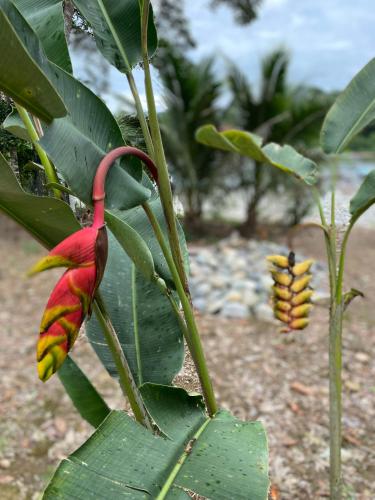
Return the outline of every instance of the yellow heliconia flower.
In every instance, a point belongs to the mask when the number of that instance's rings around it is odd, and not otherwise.
[[[309,272],[314,261],[309,259],[299,263],[295,263],[295,254],[291,251],[288,256],[278,255],[272,255],[266,258],[271,265],[270,271],[275,283],[272,288],[273,292],[273,307],[275,317],[286,325],[280,331],[286,333],[295,330],[301,330],[307,327],[309,323],[308,316],[312,308],[310,302],[313,292],[309,287],[312,276]]]
[[[288,287],[292,283],[293,277],[288,274],[280,272],[274,271],[272,271],[272,274],[274,281],[280,285],[282,285]]]
[[[292,272],[294,276],[300,276],[305,273],[309,271],[310,268],[314,261],[310,259],[294,265],[292,269]]]
[[[314,291],[306,289],[308,290],[303,290],[302,292],[298,293],[291,298],[291,303],[293,306],[297,306],[309,301],[311,298],[313,294],[313,292]]]
[[[295,330],[301,330],[307,327],[309,323],[309,319],[307,318],[297,318],[299,319],[294,319],[289,325],[290,329]]]
[[[285,323],[289,323],[289,315],[276,309],[275,312],[275,317],[281,321]]]
[[[296,280],[292,283],[290,288],[292,292],[297,293],[298,293],[305,289],[308,285],[311,280],[312,276],[313,275],[306,275]]]
[[[291,299],[292,298],[292,294],[289,290],[288,288],[283,287],[275,285],[273,287],[272,286],[275,297],[287,301]]]
[[[287,257],[286,256],[276,255],[273,255],[266,257],[266,260],[272,264],[273,264],[281,268],[286,269],[289,267],[289,261]]]
[[[291,311],[291,316],[296,318],[305,317],[308,315],[312,307],[312,305],[310,304],[303,304],[293,308]]]
[[[290,311],[292,307],[290,303],[286,301],[277,301],[275,305],[278,310],[286,312]]]

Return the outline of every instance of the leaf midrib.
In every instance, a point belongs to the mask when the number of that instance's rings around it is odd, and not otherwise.
[[[359,117],[354,124],[349,130],[342,140],[339,144],[336,150],[336,153],[339,153],[341,150],[341,148],[344,148],[350,140],[350,135],[355,129],[361,121],[363,118],[375,104],[375,98],[373,98],[370,103]]]
[[[125,51],[123,48],[119,38],[117,34],[117,32],[110,18],[104,5],[103,4],[102,0],[98,0],[98,3],[104,17],[110,29],[112,35],[120,52],[124,62],[127,68],[127,72],[131,73],[131,67]]]

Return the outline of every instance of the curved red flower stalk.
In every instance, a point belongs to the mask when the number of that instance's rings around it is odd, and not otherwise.
[[[43,381],[47,380],[60,368],[77,337],[81,326],[86,316],[91,314],[91,307],[94,296],[103,276],[107,258],[108,248],[108,242],[104,219],[105,180],[109,169],[116,159],[124,155],[134,155],[141,159],[148,167],[153,177],[157,183],[157,170],[151,159],[144,153],[136,148],[130,147],[119,147],[106,155],[99,165],[94,180],[92,197],[94,209],[93,223],[91,227],[84,228],[72,234],[51,250],[48,255],[39,261],[31,270],[29,274],[33,274],[56,267],[66,267],[67,269],[54,288],[47,303],[41,322],[39,339],[37,345],[37,357],[39,378]]]

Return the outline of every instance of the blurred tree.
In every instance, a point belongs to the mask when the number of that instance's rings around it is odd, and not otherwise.
[[[303,153],[314,153],[313,149],[318,146],[319,132],[322,120],[332,102],[332,97],[317,89],[305,86],[290,87],[287,82],[289,63],[288,52],[279,48],[266,56],[262,62],[261,79],[259,97],[255,97],[250,84],[245,75],[234,65],[230,66],[228,80],[232,98],[226,118],[226,123],[238,128],[254,132],[262,136],[265,142],[289,143]],[[250,236],[257,230],[259,204],[266,194],[273,190],[280,194],[288,192],[289,207],[285,222],[298,223],[309,207],[303,188],[298,182],[280,175],[276,171],[259,163],[243,160],[239,166],[238,184],[236,188],[247,188],[248,196],[246,220],[240,228],[243,235]]]
[[[198,218],[202,215],[202,205],[204,197],[211,192],[214,185],[212,176],[216,176],[219,165],[220,152],[214,150],[198,144],[195,140],[195,132],[198,127],[208,122],[218,125],[220,121],[220,114],[217,104],[221,86],[215,75],[212,58],[208,58],[196,64],[187,59],[182,52],[166,44],[158,55],[158,66],[163,84],[167,110],[160,114],[161,126],[166,155],[170,164],[175,184],[186,202],[186,215],[190,220]]]
[[[195,41],[190,31],[188,19],[186,17],[184,7],[184,0],[177,2],[174,0],[153,0],[158,13],[157,20],[160,31],[160,36],[179,48],[187,48],[195,46]],[[256,18],[257,10],[261,3],[261,0],[211,0],[210,6],[215,7],[221,5],[228,5],[234,12],[236,21],[241,24],[248,24]]]

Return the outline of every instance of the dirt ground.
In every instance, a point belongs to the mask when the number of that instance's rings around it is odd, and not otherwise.
[[[246,320],[225,320],[214,317],[200,317],[199,321],[216,392],[221,406],[229,408],[240,418],[261,420],[268,431],[270,454],[270,471],[273,500],[307,500],[328,497],[327,469],[328,465],[328,405],[327,308],[323,304],[314,308],[312,326],[297,335],[281,336],[273,325]],[[1,332],[0,373],[0,500],[38,499],[59,461],[78,447],[93,431],[77,414],[55,376],[45,385],[37,380],[34,358],[35,342],[41,314],[55,279],[61,272],[50,272],[28,280],[24,273],[44,251],[10,222],[0,218],[1,239],[0,250],[0,326]],[[372,265],[374,261],[375,231],[361,229],[354,231],[349,253],[347,285],[364,291],[366,298],[353,304],[347,314],[344,337],[344,435],[343,458],[347,497],[358,500],[375,499],[375,311],[375,271]],[[116,385],[104,371],[83,336],[74,351],[85,370],[95,378],[96,384],[112,407],[121,408],[121,396]],[[316,258],[323,257],[323,243],[317,231],[301,234],[296,242],[296,249]],[[196,384],[188,363],[178,381],[189,388]]]

